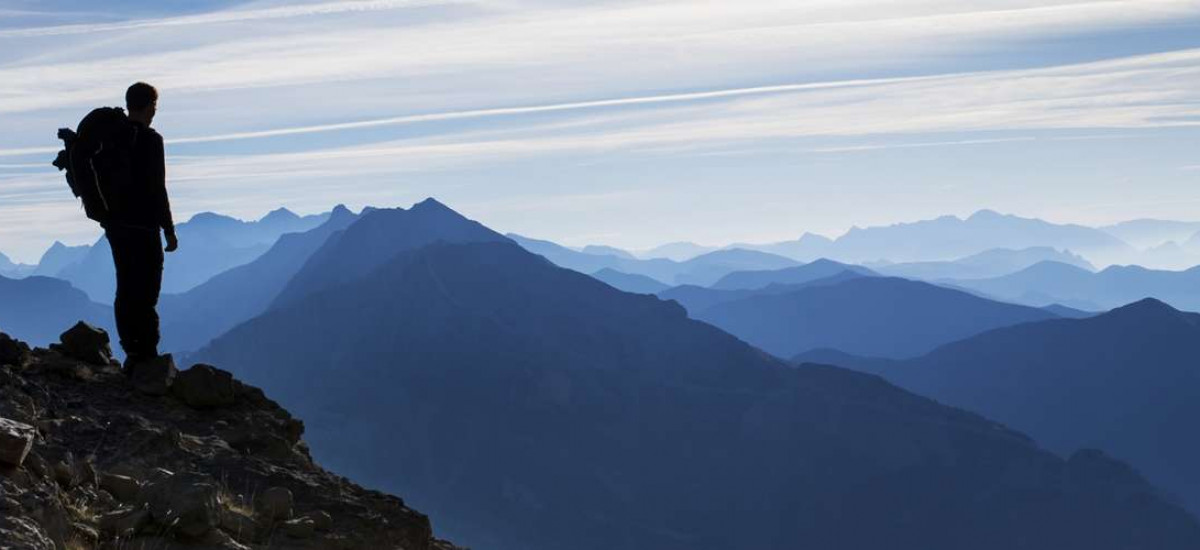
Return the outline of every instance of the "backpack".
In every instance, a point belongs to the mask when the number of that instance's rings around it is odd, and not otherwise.
[[[133,154],[139,130],[138,126],[129,120],[122,109],[113,107],[101,107],[93,110],[81,120],[75,132],[67,128],[58,129],[58,136],[65,144],[52,164],[61,171],[65,170],[67,182],[74,196],[80,198],[87,217],[102,224],[113,218],[114,214],[122,210],[124,193],[133,176]]]

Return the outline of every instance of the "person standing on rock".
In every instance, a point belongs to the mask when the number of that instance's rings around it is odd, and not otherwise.
[[[122,202],[120,209],[114,209],[102,224],[113,255],[116,273],[115,317],[120,343],[127,356],[125,366],[129,366],[158,357],[159,321],[156,308],[161,288],[164,264],[164,251],[173,253],[178,247],[165,181],[165,158],[163,137],[150,126],[156,113],[158,94],[153,86],[139,81],[130,86],[125,94],[128,119],[136,129],[131,155],[131,169],[121,194]],[[160,229],[165,236],[166,247],[160,239]]]

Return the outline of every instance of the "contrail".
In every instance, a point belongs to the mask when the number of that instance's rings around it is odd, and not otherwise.
[[[185,26],[286,18],[354,12],[367,12],[456,3],[464,3],[457,0],[358,0],[352,1],[248,10],[221,11],[197,15],[152,19],[133,20],[109,23],[79,24],[0,30],[0,38],[33,37],[83,34],[152,28]]]
[[[233,133],[205,136],[189,137],[167,140],[168,144],[199,143],[251,139],[358,129],[426,122],[591,109],[682,102],[743,96],[900,83],[943,78],[947,75],[868,79],[727,89],[662,95],[609,99],[520,107],[511,107],[419,114],[349,122]]]
[[[945,78],[952,75],[931,75],[933,76],[902,77],[778,85],[714,90],[650,96],[631,97],[519,107],[507,107],[431,113],[391,117],[349,122],[179,138],[166,140],[166,144],[185,144],[258,139],[303,134],[319,133],[417,123],[566,111],[685,102],[700,100],[771,94],[925,81]],[[58,147],[0,149],[0,157],[58,152]]]

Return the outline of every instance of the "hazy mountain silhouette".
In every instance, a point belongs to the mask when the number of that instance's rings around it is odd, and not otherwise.
[[[55,241],[43,254],[32,274],[41,276],[56,277],[62,270],[83,260],[87,255],[90,249],[90,245],[68,246],[59,241]]]
[[[601,245],[589,245],[582,248],[582,253],[597,255],[609,255],[627,259],[637,259],[633,254],[625,250],[614,247]]]
[[[348,227],[358,217],[344,206],[337,205],[323,224],[306,232],[283,234],[268,251],[251,262],[219,274],[202,284],[181,294],[168,294],[161,297],[159,310],[163,328],[163,349],[179,352],[195,350],[239,323],[254,317],[265,310],[315,251],[321,247],[330,236]]]
[[[89,300],[86,294],[64,281],[48,277],[32,276],[20,279],[13,279],[0,276],[0,331],[35,345],[42,346],[58,341],[60,334],[76,322],[82,320],[107,330],[113,335],[113,314],[111,308]]]
[[[982,210],[964,219],[953,216],[943,216],[935,219],[864,228],[855,227],[835,240],[808,232],[797,240],[768,243],[739,243],[726,247],[766,252],[805,262],[827,258],[847,263],[886,262],[892,263],[943,262],[960,259],[998,249],[1017,251],[1033,248],[1069,250],[1104,264],[1134,262],[1139,256],[1137,249],[1106,231],[1079,225],[1050,223],[1042,220],[1001,214],[990,210]],[[638,254],[643,258],[668,257],[674,260],[690,259],[712,248],[684,242],[667,245]],[[995,253],[975,259],[980,269],[989,262],[1010,261]],[[982,276],[994,276],[1025,267],[1020,266],[1003,272],[988,273]],[[1196,228],[1186,233],[1178,242],[1200,230]],[[1072,255],[1070,264],[1082,259]],[[1047,257],[1042,259],[1067,260],[1063,258]]]
[[[1200,251],[1200,231],[1198,231],[1185,242],[1184,246],[1190,250],[1195,251]]]
[[[162,288],[165,293],[183,292],[233,267],[247,263],[264,253],[279,236],[285,233],[308,230],[324,222],[329,213],[300,217],[284,209],[279,209],[254,222],[247,222],[230,217],[212,213],[200,213],[176,227],[181,243],[179,250],[166,256]],[[81,260],[62,269],[57,275],[85,291],[94,301],[111,304],[115,291],[115,275],[111,250],[105,238],[101,237]]]
[[[689,242],[674,242],[658,246],[654,248],[638,252],[637,257],[645,259],[650,259],[661,258],[676,261],[685,261],[718,249],[720,247],[707,246]]]
[[[741,248],[761,251],[779,255],[803,262],[812,262],[830,254],[834,241],[821,235],[810,233],[806,233],[796,240],[762,244],[740,243],[732,245],[729,248]]]
[[[623,273],[610,268],[606,268],[593,273],[593,277],[620,290],[628,292],[643,294],[655,294],[668,289],[668,285],[649,277],[642,275]]]
[[[1055,262],[1043,262],[1016,273],[991,279],[953,281],[954,285],[982,293],[999,299],[1038,306],[1056,303],[1087,310],[1107,310],[1151,295],[1184,310],[1200,310],[1200,267],[1182,271],[1153,270],[1137,266],[1113,266],[1095,273]]]
[[[711,252],[681,263],[683,270],[673,278],[676,284],[692,284],[704,286],[712,285],[726,275],[737,271],[758,270],[771,270],[794,266],[798,262],[781,256],[758,251],[739,249],[728,249]]]
[[[1200,244],[1189,239],[1181,244],[1173,241],[1142,251],[1137,257],[1135,262],[1131,262],[1148,268],[1170,270],[1183,270],[1200,265]]]
[[[11,278],[19,278],[28,276],[33,272],[36,266],[32,266],[27,264],[21,264],[14,262],[4,253],[0,252],[0,276]]]
[[[661,299],[677,301],[687,309],[691,317],[696,318],[697,314],[715,305],[739,300],[751,297],[783,294],[814,286],[830,285],[854,278],[868,276],[854,271],[845,270],[839,273],[824,278],[794,283],[773,283],[761,288],[749,289],[726,290],[694,285],[681,285],[656,293]]]
[[[1061,251],[1050,247],[1032,247],[1020,250],[1002,249],[993,249],[953,261],[931,262],[917,262],[894,264],[868,264],[871,268],[883,274],[888,275],[932,281],[951,279],[974,279],[998,277],[1016,272],[1044,261],[1054,261],[1094,272],[1095,267],[1083,257],[1066,250]]]
[[[530,252],[543,256],[558,266],[589,274],[605,269],[610,269],[629,274],[643,275],[671,285],[694,284],[704,286],[712,284],[725,275],[734,271],[774,269],[796,265],[795,261],[774,254],[742,249],[728,249],[712,251],[684,261],[675,261],[662,258],[650,259],[630,259],[613,255],[591,254],[570,249],[549,241],[533,239],[509,233],[508,237]]]
[[[415,215],[408,211],[368,213],[314,254],[294,281],[293,296],[214,341],[199,354],[259,384],[306,420],[315,456],[353,477],[399,491],[438,521],[438,531],[473,547],[509,550],[642,548],[659,550],[736,548],[945,549],[1192,547],[1200,543],[1197,521],[1162,500],[1127,467],[1089,451],[1065,461],[1036,448],[1027,438],[973,415],[933,403],[868,376],[830,367],[791,368],[707,324],[691,321],[677,304],[617,290],[588,276],[562,268],[482,230],[464,233],[460,217],[445,208],[432,208],[430,217]],[[400,234],[376,229],[400,224],[432,243],[415,249],[391,245]],[[389,257],[368,262],[361,255],[370,251]]]
[[[931,220],[862,229],[856,227],[835,241],[828,256],[840,261],[857,262],[885,260],[896,262],[935,261],[959,258],[992,249],[1023,249],[1031,247],[1047,247],[1070,250],[1102,263],[1112,263],[1132,257],[1137,251],[1119,239],[1097,229],[1076,225],[1063,225],[982,210],[966,219],[946,216]]]
[[[1146,299],[1085,320],[1062,319],[1003,328],[942,347],[924,357],[899,362],[861,361],[842,357],[835,363],[876,372],[904,387],[947,404],[972,410],[1030,434],[1040,443],[1062,454],[1083,446],[1098,447],[1134,464],[1155,484],[1186,499],[1192,510],[1200,510],[1200,441],[1191,436],[1196,418],[1200,418],[1200,363],[1200,315],[1181,312],[1157,300]]]
[[[726,275],[713,284],[710,288],[722,290],[754,289],[763,288],[773,284],[800,284],[829,277],[847,271],[864,275],[876,275],[872,270],[863,267],[844,264],[826,259],[819,259],[810,263],[776,270],[744,271],[733,272]]]
[[[1146,249],[1156,247],[1170,242],[1181,243],[1200,231],[1200,222],[1190,222],[1148,219],[1137,219],[1102,227],[1100,229],[1138,248]]]
[[[710,323],[774,355],[787,358],[811,349],[832,348],[857,355],[898,358],[919,355],[947,343],[1002,326],[1053,318],[1054,314],[1044,310],[992,301],[963,292],[926,283],[896,278],[874,277],[857,277],[836,284],[809,287],[786,293],[754,296],[718,304],[693,313],[694,318]]]

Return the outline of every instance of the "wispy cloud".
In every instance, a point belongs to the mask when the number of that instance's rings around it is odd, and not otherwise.
[[[122,89],[135,79],[154,82],[163,93],[159,125],[171,146],[173,190],[187,207],[271,208],[284,191],[317,204],[336,194],[372,200],[390,196],[371,175],[484,174],[513,182],[547,161],[607,166],[617,159],[668,159],[676,168],[699,156],[741,151],[734,163],[765,149],[833,163],[835,154],[899,148],[972,146],[961,151],[1047,138],[1046,132],[1186,128],[1200,124],[1200,49],[1196,42],[1170,41],[1163,47],[1110,47],[1109,42],[1071,46],[1080,37],[1129,29],[1132,37],[1200,22],[1200,0],[918,0],[730,0],[698,3],[690,0],[555,2],[547,0],[353,0],[292,5],[260,4],[215,12],[153,19],[0,29],[0,159],[1,244],[9,247],[17,220],[3,213],[20,201],[22,216],[45,206],[56,221],[70,217],[61,205],[37,204],[61,196],[62,179],[42,162],[56,151],[52,128],[73,122],[91,107],[119,102]],[[575,234],[601,233],[598,227],[580,227]],[[469,204],[485,199],[464,192]]]
[[[134,20],[108,23],[74,24],[0,30],[0,39],[85,34],[160,28],[167,28],[247,22],[310,16],[369,12],[454,3],[456,0],[364,0],[332,2],[258,9],[239,9],[186,16]],[[44,14],[45,12],[14,11],[14,15]]]

